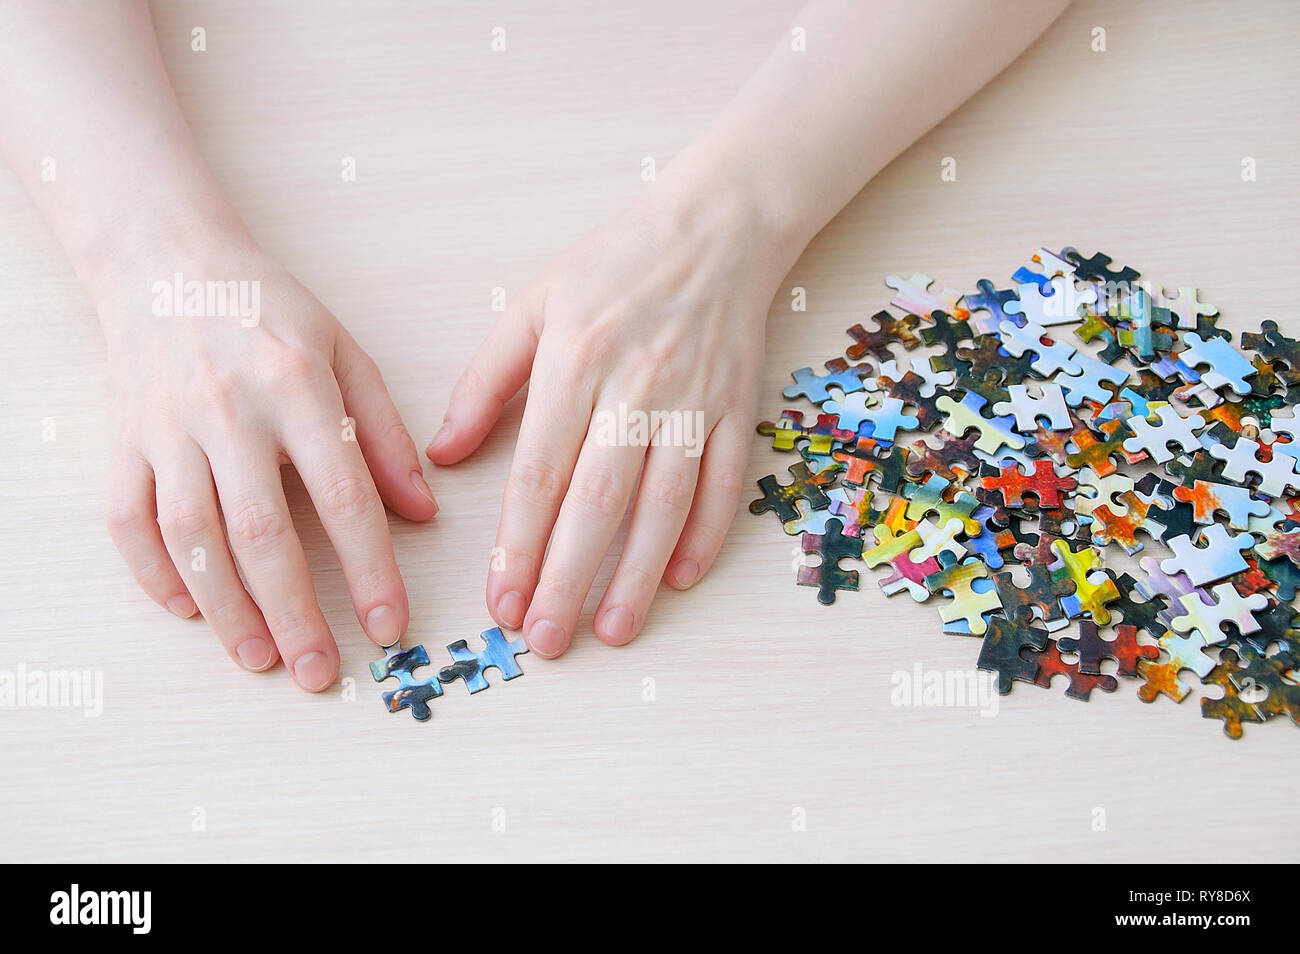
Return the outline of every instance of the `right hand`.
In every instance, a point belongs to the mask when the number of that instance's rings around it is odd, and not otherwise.
[[[295,465],[342,565],[358,619],[369,638],[383,647],[398,641],[409,623],[408,601],[395,559],[383,503],[410,520],[428,520],[438,511],[413,444],[373,362],[329,311],[245,235],[222,234],[212,240],[176,242],[144,253],[91,289],[108,339],[111,414],[108,524],[114,541],[140,586],[152,599],[182,618],[201,612],[234,661],[250,671],[266,671],[282,656],[300,687],[313,693],[331,686],[339,671],[339,652],[316,599],[304,551],[294,529],[281,482],[280,467]],[[235,317],[156,317],[154,282],[170,283],[177,272],[187,281],[259,282],[261,314],[256,326]]]

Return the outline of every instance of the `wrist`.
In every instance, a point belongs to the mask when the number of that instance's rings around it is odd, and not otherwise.
[[[243,221],[222,196],[182,196],[141,204],[123,213],[95,223],[84,223],[71,231],[77,236],[68,249],[76,272],[103,316],[105,302],[136,298],[156,280],[170,277],[177,268],[197,267],[206,260],[230,257],[232,252],[256,247]]]
[[[789,272],[820,227],[810,222],[794,198],[794,190],[780,188],[765,180],[758,169],[749,162],[715,154],[705,147],[692,146],[676,157],[664,171],[662,183],[672,202],[690,214],[702,208],[711,210],[735,235],[755,243],[759,254],[778,272],[778,281]]]

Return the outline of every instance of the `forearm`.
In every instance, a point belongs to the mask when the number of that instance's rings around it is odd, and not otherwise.
[[[1069,0],[871,0],[814,0],[805,7],[767,60],[715,123],[671,164],[664,177],[684,183],[731,182],[758,206],[761,227],[778,233],[780,244],[796,258],[806,244],[883,167],[1000,72],[1061,12]],[[794,28],[801,30],[805,49],[796,49]]]
[[[242,226],[201,157],[163,68],[145,0],[102,0],[80,3],[39,0],[2,0],[0,8],[7,26],[0,34],[0,152],[26,185],[84,281],[92,290],[158,241],[160,231],[175,243],[192,240],[210,224],[239,231]]]

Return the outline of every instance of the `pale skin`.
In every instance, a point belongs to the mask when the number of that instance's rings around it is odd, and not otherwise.
[[[555,658],[568,648],[598,568],[629,505],[633,514],[617,568],[594,614],[595,635],[610,645],[625,645],[641,631],[661,580],[685,590],[709,572],[736,510],[752,435],[765,320],[773,296],[808,242],[885,164],[992,78],[1059,14],[1063,0],[815,2],[794,18],[807,47],[796,52],[787,34],[729,107],[666,168],[643,199],[554,259],[513,301],[453,390],[443,426],[425,452],[436,465],[451,465],[474,452],[524,382],[530,385],[487,584],[487,608],[500,625],[523,630],[534,652]],[[202,615],[236,664],[263,672],[282,659],[300,687],[319,692],[338,678],[338,648],[318,604],[281,485],[281,467],[296,467],[340,559],[359,623],[371,640],[386,647],[404,635],[410,615],[383,508],[419,522],[438,512],[415,449],[374,363],[328,310],[257,246],[200,155],[164,72],[144,0],[77,3],[1,0],[0,152],[26,184],[91,295],[108,343],[111,419],[108,506],[111,537],[143,591],[179,616]],[[260,281],[262,320],[253,328],[232,319],[179,320],[151,314],[152,285],[179,272],[191,279]],[[701,456],[675,446],[614,446],[594,438],[593,415],[621,404],[637,409],[703,412],[707,437]],[[52,186],[39,175],[46,155],[75,171]],[[204,570],[192,568],[196,546],[207,555]],[[355,440],[345,439],[344,418],[355,420]]]

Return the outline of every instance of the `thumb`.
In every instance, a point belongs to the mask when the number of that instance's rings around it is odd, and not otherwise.
[[[531,288],[511,304],[505,314],[497,321],[453,388],[443,424],[426,449],[427,458],[439,465],[455,464],[477,448],[498,419],[504,406],[528,380],[537,346],[545,295],[539,288]]]

